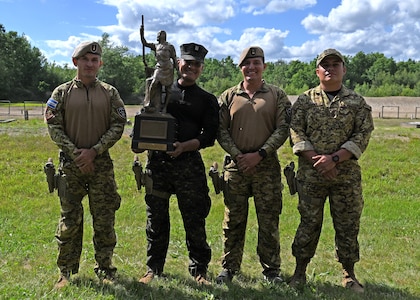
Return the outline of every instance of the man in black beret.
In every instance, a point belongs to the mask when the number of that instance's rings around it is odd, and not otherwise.
[[[180,45],[181,55],[177,62],[180,77],[172,84],[172,91],[167,108],[167,112],[177,119],[178,133],[177,140],[174,144],[174,150],[169,152],[155,151],[149,152],[147,165],[149,180],[153,182],[152,189],[146,192],[145,198],[147,213],[146,233],[148,242],[147,253],[147,272],[139,281],[147,285],[157,276],[162,275],[169,243],[170,226],[169,209],[169,199],[172,194],[176,195],[183,220],[186,234],[186,242],[189,255],[189,272],[197,283],[201,285],[209,285],[210,283],[207,279],[207,270],[211,257],[211,249],[206,240],[205,220],[210,210],[211,202],[204,164],[199,150],[214,145],[218,126],[218,105],[216,97],[199,87],[196,82],[203,71],[204,61],[207,51],[204,46],[194,43]]]

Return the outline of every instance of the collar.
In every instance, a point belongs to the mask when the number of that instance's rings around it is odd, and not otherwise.
[[[234,93],[239,95],[240,94],[246,93],[243,88],[243,85],[244,81],[241,81],[236,87],[234,90]],[[255,92],[262,92],[264,93],[269,91],[267,84],[263,78],[262,83],[261,87]]]

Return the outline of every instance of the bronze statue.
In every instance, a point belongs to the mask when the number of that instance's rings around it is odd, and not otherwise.
[[[142,24],[140,28],[140,35],[143,46],[143,52],[145,46],[155,52],[156,62],[153,74],[146,79],[146,90],[144,102],[144,106],[145,112],[154,113],[160,113],[158,112],[166,113],[166,108],[171,91],[171,87],[174,80],[174,69],[176,70],[177,66],[176,61],[176,52],[174,46],[166,41],[166,32],[162,30],[157,33],[157,39],[158,43],[148,43],[144,37],[144,20],[142,15]],[[163,87],[165,90],[165,97],[162,97]],[[144,60],[146,69],[147,71],[147,66]]]

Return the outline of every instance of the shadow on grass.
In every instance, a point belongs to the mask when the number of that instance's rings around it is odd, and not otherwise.
[[[289,287],[286,283],[278,284],[271,284],[259,278],[258,279],[240,275],[234,278],[233,282],[228,284],[218,285],[213,282],[213,286],[200,286],[195,283],[192,277],[175,275],[170,275],[153,280],[149,285],[145,285],[138,282],[136,278],[132,278],[122,275],[114,285],[102,284],[99,280],[95,278],[80,276],[71,283],[80,289],[80,295],[87,294],[93,292],[99,296],[95,299],[168,299],[221,299],[225,300],[250,299],[262,299],[266,300],[277,299],[343,299],[350,300],[354,299],[385,300],[403,299],[406,300],[420,300],[420,297],[411,294],[406,291],[383,285],[365,283],[365,294],[357,294],[338,285],[316,281],[309,281],[307,285],[300,289],[294,289]],[[71,293],[73,297],[78,293],[73,290]]]

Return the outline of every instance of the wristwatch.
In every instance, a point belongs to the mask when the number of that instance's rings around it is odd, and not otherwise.
[[[263,149],[262,148],[258,150],[258,153],[263,159],[267,157],[267,152]]]
[[[332,155],[332,161],[336,163],[338,163],[340,159],[338,155],[334,155],[333,157]]]

